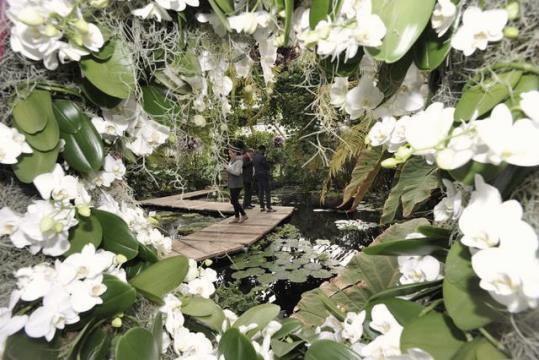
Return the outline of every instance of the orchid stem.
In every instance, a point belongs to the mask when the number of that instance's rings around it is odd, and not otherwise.
[[[506,349],[501,342],[497,340],[484,328],[479,328],[479,332],[494,346],[499,350],[505,352],[506,352]]]

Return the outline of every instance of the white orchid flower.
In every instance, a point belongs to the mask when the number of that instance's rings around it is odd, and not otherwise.
[[[102,250],[96,250],[94,244],[86,244],[83,248],[80,253],[73,253],[64,260],[63,264],[72,267],[76,274],[77,279],[93,278],[101,274],[113,265],[115,255],[111,252]]]
[[[539,142],[536,141],[539,136],[539,129],[535,127],[532,121],[528,119],[521,119],[513,123],[513,119],[510,111],[505,104],[499,104],[493,109],[489,118],[475,122],[478,135],[482,142],[488,147],[489,151],[485,160],[484,156],[474,158],[480,162],[487,162],[497,165],[504,161],[517,166],[535,166],[539,165]]]
[[[51,289],[57,277],[56,269],[46,263],[42,263],[31,267],[25,267],[18,269],[15,273],[15,277],[17,280],[17,287],[20,292],[20,299],[24,301],[34,301],[46,295]]]
[[[234,16],[228,17],[228,21],[231,29],[235,30],[238,33],[254,34],[258,27],[262,27],[263,28],[268,26],[271,20],[271,17],[269,13],[265,11],[258,11],[256,12],[244,12]]]
[[[406,143],[406,128],[410,119],[410,116],[402,116],[395,124],[394,129],[389,140],[388,152],[392,153],[396,152],[402,145]]]
[[[60,41],[57,43],[59,47],[58,50],[58,57],[61,63],[63,64],[67,63],[71,61],[76,61],[76,62],[80,61],[82,56],[86,56],[90,53],[86,50],[82,49],[79,47],[70,43]]]
[[[368,110],[372,110],[382,102],[384,97],[383,93],[375,86],[373,80],[367,76],[363,76],[360,80],[358,85],[349,91],[346,96],[345,111],[350,115],[351,119],[356,119],[363,115]]]
[[[376,304],[371,311],[371,322],[369,326],[381,334],[368,344],[359,348],[359,354],[366,359],[380,359],[389,358],[392,356],[401,355],[400,346],[400,338],[403,328],[397,321],[388,309],[385,304]]]
[[[402,327],[397,321],[389,310],[385,304],[378,304],[374,305],[371,311],[371,317],[372,319],[369,325],[373,330],[377,331],[382,334],[386,334],[395,329],[402,329]]]
[[[424,256],[398,256],[398,260],[399,270],[402,274],[399,280],[401,284],[411,284],[437,280],[443,278],[442,271],[442,264],[435,258],[429,255]]]
[[[70,299],[72,307],[77,313],[88,311],[97,305],[103,303],[103,302],[100,296],[104,294],[107,288],[103,283],[103,276],[101,275],[92,278],[88,278],[82,281],[81,280],[77,280],[69,284],[67,288],[71,295]]]
[[[26,143],[24,135],[20,134],[16,128],[10,128],[4,124],[0,123],[0,164],[15,164],[18,162],[17,158],[24,153],[32,153],[33,151],[31,147]]]
[[[520,94],[521,99],[520,100],[520,106],[522,110],[528,118],[532,120],[535,126],[539,126],[539,90],[534,90]]]
[[[199,0],[155,0],[160,6],[166,9],[173,10],[179,12],[180,12],[186,9],[187,5],[191,6],[192,7],[198,7],[199,5]]]
[[[10,236],[19,230],[19,225],[21,221],[21,215],[16,213],[8,207],[3,207],[0,211],[0,236],[6,235]]]
[[[172,17],[168,14],[167,10],[154,1],[152,1],[145,6],[131,11],[132,15],[139,17],[143,19],[153,18],[159,22],[163,20],[168,21],[172,21]]]
[[[357,342],[361,339],[363,332],[363,325],[366,315],[366,311],[362,311],[358,313],[348,312],[343,323],[343,329],[341,334],[343,338],[349,340],[352,344]]]
[[[330,88],[330,103],[334,106],[338,108],[343,108],[345,104],[346,100],[346,96],[348,91],[348,77],[335,77],[334,81]]]
[[[451,219],[454,220],[458,219],[462,211],[462,192],[456,188],[456,186],[450,181],[446,179],[441,179],[446,188],[446,196],[434,207],[433,212],[434,216],[434,220],[438,222],[443,222],[447,221]]]
[[[408,122],[405,134],[408,142],[414,150],[414,154],[419,155],[426,155],[434,153],[436,148],[446,139],[453,123],[454,108],[450,107],[444,108],[443,104],[439,102],[434,102],[424,110],[412,116]]]
[[[508,14],[506,10],[500,9],[482,11],[479,7],[471,6],[463,12],[462,25],[456,32],[452,38],[452,47],[463,52],[465,56],[470,56],[478,49],[485,50],[489,42],[493,42],[500,41],[503,37],[503,30],[508,20]]]
[[[50,199],[61,202],[65,202],[77,197],[78,193],[78,179],[69,175],[65,175],[63,168],[60,164],[56,164],[54,170],[50,173],[41,174],[34,178],[33,182],[40,194],[42,198],[46,200]]]
[[[170,130],[169,128],[149,119],[141,119],[133,135],[136,138],[126,146],[137,155],[144,156],[149,155],[159,146],[167,140]]]
[[[173,336],[174,340],[173,347],[176,353],[185,357],[197,355],[201,358],[209,358],[204,356],[212,355],[214,352],[213,346],[211,342],[203,333],[197,332],[198,333],[190,332],[185,326],[177,329]]]
[[[325,320],[326,321],[314,330],[318,338],[322,340],[330,340],[338,342],[342,342],[343,340],[342,333],[344,328],[342,323],[332,315],[328,315]]]
[[[2,356],[4,352],[5,348],[5,344],[8,337],[16,333],[20,330],[25,326],[28,319],[28,315],[18,315],[12,316],[12,309],[8,307],[0,307],[0,356]]]
[[[393,117],[383,117],[382,121],[378,121],[370,130],[367,136],[367,142],[371,145],[376,147],[377,146],[383,145],[389,142],[391,138],[396,125],[396,119]]]
[[[215,287],[213,283],[203,278],[197,278],[190,281],[186,284],[182,284],[180,287],[180,291],[185,294],[198,295],[205,298],[209,298],[215,291]]]
[[[210,268],[205,268],[200,270],[200,274],[199,277],[209,282],[216,282],[217,280],[217,272],[214,270]]]
[[[177,329],[183,327],[184,323],[184,317],[181,311],[182,304],[181,300],[172,294],[168,294],[163,298],[165,304],[160,307],[159,311],[164,314],[165,318],[165,327],[168,332],[172,335],[174,335]]]
[[[80,320],[78,313],[72,308],[69,294],[60,286],[52,289],[43,300],[43,305],[36,309],[29,317],[25,327],[25,331],[28,336],[34,338],[44,337],[48,341],[52,341],[57,329],[64,329],[65,325],[74,324]]]
[[[448,30],[451,26],[455,19],[457,14],[457,9],[455,5],[451,0],[438,0],[433,11],[431,19],[431,23],[432,27],[437,33],[438,37],[442,37]]]
[[[94,117],[90,120],[98,132],[106,137],[112,138],[122,136],[128,127],[128,123],[120,123],[104,119],[100,117]]]
[[[188,271],[184,279],[185,282],[188,282],[195,279],[197,277],[199,273],[197,263],[195,260],[190,258],[188,261]]]
[[[125,175],[126,169],[126,168],[121,159],[116,159],[109,154],[105,157],[103,167],[105,172],[111,173],[114,177],[114,179],[118,180],[122,180],[124,175]]]
[[[479,157],[486,155],[487,149],[478,136],[473,123],[464,123],[453,129],[451,133],[451,137],[447,145],[439,151],[437,151],[435,156],[438,167],[445,170],[452,170],[460,167],[466,164],[473,158],[479,159]]]
[[[386,28],[384,24],[378,15],[372,14],[364,14],[359,12],[356,19],[357,20],[357,24],[353,34],[354,38],[359,46],[374,47],[378,47],[382,45],[382,40],[386,34]]]

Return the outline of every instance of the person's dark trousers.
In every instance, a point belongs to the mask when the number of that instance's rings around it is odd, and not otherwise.
[[[264,175],[265,176],[256,176],[256,180],[258,187],[258,195],[260,203],[261,208],[264,209],[266,206],[267,210],[272,208],[271,203],[271,195],[270,188],[269,177]]]
[[[247,215],[246,214],[239,202],[239,199],[240,193],[242,189],[240,188],[231,188],[230,190],[229,188],[230,194],[230,201],[234,208],[234,213],[236,218],[239,218],[240,214],[243,216]]]
[[[251,182],[244,182],[244,193],[243,204],[243,208],[246,208],[251,206],[252,196],[252,190],[253,190]]]

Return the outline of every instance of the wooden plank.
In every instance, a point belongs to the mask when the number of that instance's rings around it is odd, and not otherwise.
[[[172,202],[184,200],[188,200],[198,198],[212,194],[220,190],[217,188],[211,188],[189,192],[174,195],[158,198],[153,198],[139,201],[139,205],[150,205],[159,206],[159,204]]]

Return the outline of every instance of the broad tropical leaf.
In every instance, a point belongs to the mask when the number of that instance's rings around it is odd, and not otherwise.
[[[29,154],[23,154],[19,157],[18,162],[12,166],[15,174],[20,181],[24,183],[31,183],[35,177],[41,174],[50,172],[54,169],[59,153],[59,144],[52,151],[43,152],[33,149],[33,153]]]
[[[138,327],[130,329],[120,337],[116,345],[115,356],[116,360],[159,360],[160,358],[161,349],[159,349],[154,341],[153,334],[148,330]]]

